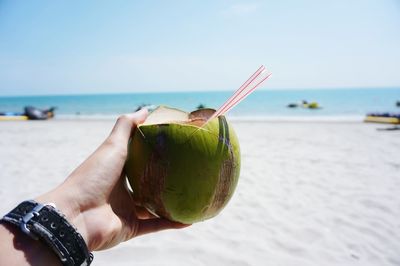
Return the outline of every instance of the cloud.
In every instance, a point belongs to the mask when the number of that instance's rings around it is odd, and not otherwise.
[[[256,3],[237,3],[239,4],[235,4],[222,11],[222,15],[226,17],[230,17],[247,16],[247,15],[255,13],[259,8],[259,5]]]

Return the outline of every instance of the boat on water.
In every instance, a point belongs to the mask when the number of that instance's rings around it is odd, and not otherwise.
[[[34,120],[46,120],[54,117],[54,112],[56,108],[57,107],[53,107],[45,109],[41,109],[31,106],[28,106],[24,107],[24,112],[19,113],[15,112],[0,112],[0,121],[15,121]]]
[[[397,125],[400,124],[400,112],[399,114],[383,113],[369,113],[371,114],[367,114],[366,119],[365,117],[364,122],[379,123],[389,124],[393,124]]]
[[[303,104],[303,108],[314,109],[318,109],[323,108],[316,102],[310,102],[312,103],[307,103]]]
[[[287,108],[297,108],[299,107],[309,109],[321,109],[322,107],[316,102],[308,102],[304,100],[300,103],[289,103],[287,106]]]

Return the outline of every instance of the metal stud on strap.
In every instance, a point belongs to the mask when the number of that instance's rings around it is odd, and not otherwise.
[[[24,217],[21,218],[21,220],[20,229],[26,234],[32,238],[36,240],[38,240],[38,237],[31,232],[27,225],[29,221],[33,218],[37,216],[40,216],[40,210],[41,210],[46,206],[51,206],[54,208],[55,208],[55,204],[53,203],[48,203],[44,204],[39,204],[34,207],[30,212],[26,213]]]

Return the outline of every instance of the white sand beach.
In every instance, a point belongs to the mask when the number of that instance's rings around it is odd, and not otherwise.
[[[316,265],[400,265],[400,131],[377,131],[382,125],[347,122],[233,122],[240,141],[242,153],[242,167],[240,179],[235,195],[220,215],[212,219],[181,230],[169,231],[143,236],[122,244],[110,250],[95,253],[94,265],[272,265]],[[114,122],[110,120],[54,120],[50,121],[0,122],[0,213],[4,214],[22,200],[33,198],[62,182],[67,175],[99,145],[108,134]]]

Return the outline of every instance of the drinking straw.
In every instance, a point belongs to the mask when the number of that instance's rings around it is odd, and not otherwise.
[[[247,79],[245,83],[242,84],[228,100],[216,111],[210,119],[214,118],[215,117],[228,105],[234,100],[236,96],[242,92],[246,87],[256,79],[261,72],[265,70],[265,68],[262,64],[259,69],[251,76]]]
[[[243,100],[251,93],[255,91],[263,82],[271,76],[271,73],[266,73],[268,72],[264,71],[258,75],[256,79],[244,89],[234,97],[233,101],[228,105],[221,109],[218,113],[218,115],[223,115],[229,111],[233,108]]]
[[[262,65],[249,79],[248,78],[244,84],[237,90],[235,92],[209,119],[205,122],[203,126],[209,121],[214,118],[218,116],[223,115],[228,112],[243,100],[250,94],[256,90],[263,82],[271,76],[271,73],[267,72],[265,67]]]

